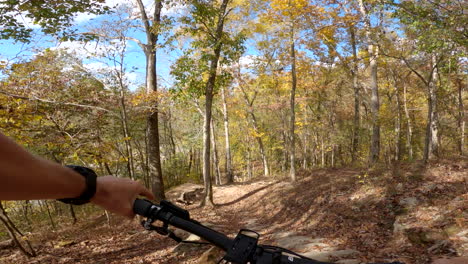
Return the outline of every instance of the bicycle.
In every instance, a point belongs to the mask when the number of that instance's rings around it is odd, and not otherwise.
[[[260,236],[257,232],[246,229],[241,229],[235,238],[232,239],[221,233],[205,226],[195,220],[191,219],[188,211],[175,205],[168,201],[163,200],[160,204],[155,204],[150,201],[141,199],[136,199],[133,206],[134,213],[147,218],[142,223],[143,227],[147,230],[155,231],[162,235],[165,235],[179,242],[192,243],[198,243],[191,241],[183,241],[168,229],[169,225],[176,227],[196,235],[223,250],[226,254],[218,263],[224,261],[228,263],[239,264],[291,264],[332,264],[329,262],[321,262],[301,255],[287,249],[275,246],[263,245],[258,243]],[[154,226],[153,223],[158,220],[162,222],[162,226]],[[384,264],[404,264],[400,262],[392,262]],[[289,254],[284,256],[283,252]]]

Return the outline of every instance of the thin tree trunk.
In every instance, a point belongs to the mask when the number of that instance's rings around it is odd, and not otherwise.
[[[141,45],[144,51],[146,58],[146,93],[149,94],[157,92],[156,57],[156,49],[159,33],[154,29],[161,24],[161,18],[162,0],[156,0],[155,3],[154,13],[151,21],[150,20],[147,15],[142,0],[136,0],[140,10],[141,18],[144,26],[147,40],[146,45]],[[158,107],[157,102],[155,102],[149,115],[147,120],[148,156],[148,161],[149,175],[152,181],[152,191],[158,201],[165,199],[164,183],[163,180],[160,155],[159,129],[158,118]],[[154,22],[152,26],[150,22]]]
[[[26,218],[26,221],[29,227],[33,226],[32,225],[31,221],[28,215],[29,214],[29,210],[30,208],[32,212],[32,207],[30,207],[30,202],[29,200],[25,200],[24,203],[23,207],[22,205],[23,211],[23,216],[25,220]]]
[[[212,109],[213,95],[219,59],[221,54],[223,29],[227,6],[229,0],[223,0],[219,10],[218,18],[215,36],[215,45],[213,51],[214,55],[210,63],[210,68],[208,80],[205,87],[205,109],[203,139],[204,146],[203,157],[204,162],[203,169],[203,174],[205,185],[205,196],[200,206],[208,205],[213,206],[213,196],[210,169],[210,127],[212,115]]]
[[[33,249],[28,240],[24,241],[26,242],[31,252],[28,252],[19,241],[17,237],[14,232],[14,231],[6,220],[6,218],[5,220],[1,214],[0,216],[0,220],[3,224],[7,230],[7,232],[12,240],[13,240],[14,244],[17,246],[21,253],[27,257],[34,257],[36,256],[36,252]]]
[[[176,150],[176,145],[173,134],[172,121],[171,123],[172,117],[172,113],[170,109],[168,109],[167,114],[168,118],[167,119],[167,125],[169,140],[171,148],[171,153],[174,157],[175,156],[177,151]]]
[[[401,160],[401,143],[402,145],[401,138],[401,122],[402,116],[401,112],[400,91],[395,77],[395,88],[396,104],[397,116],[395,122],[395,136],[396,140],[395,145],[395,160],[397,161]]]
[[[250,117],[250,121],[254,130],[255,136],[255,138],[259,147],[260,154],[262,159],[262,162],[264,170],[264,176],[269,176],[269,165],[268,160],[262,139],[260,130],[254,110],[253,104],[256,97],[256,95],[251,99],[250,99],[242,85],[240,85],[241,92],[243,93],[243,96],[248,108],[247,110]]]
[[[350,25],[349,30],[351,38],[351,42],[353,57],[353,64],[351,72],[353,81],[354,99],[354,118],[353,125],[352,148],[351,157],[353,165],[357,159],[359,146],[360,128],[360,89],[358,81],[358,66],[357,47],[355,35],[355,29],[354,25]]]
[[[288,158],[288,152],[287,148],[288,144],[288,137],[286,133],[286,129],[285,127],[282,131],[283,146],[283,150],[282,155],[283,153],[282,162],[281,168],[282,172],[285,172],[287,168]]]
[[[464,151],[465,145],[465,125],[466,125],[464,109],[463,96],[464,85],[462,79],[457,80],[458,86],[458,119],[457,121],[459,133],[459,137],[458,150],[460,155],[464,155],[465,153],[465,149]]]
[[[424,156],[424,161],[426,162],[435,157],[439,155],[438,127],[437,93],[438,86],[437,81],[438,72],[437,67],[437,58],[435,54],[432,54],[431,59],[432,69],[432,77],[427,88],[428,88],[428,122],[426,132],[426,136]]]
[[[120,101],[121,111],[121,119],[124,137],[125,147],[126,145],[127,166],[127,170],[131,179],[134,180],[135,178],[134,171],[134,167],[133,150],[131,144],[131,136],[129,133],[128,124],[128,120],[125,102],[125,95],[124,90],[123,83],[121,80],[120,94],[119,103]]]
[[[221,89],[222,100],[223,102],[223,112],[224,122],[225,142],[225,146],[226,150],[225,157],[225,163],[227,185],[233,182],[233,170],[232,166],[231,149],[230,145],[229,128],[229,122],[227,105],[225,88],[223,86]]]
[[[325,166],[325,149],[323,137],[321,139],[321,167],[324,168]]]
[[[37,256],[35,251],[28,240],[24,240],[29,249],[29,252],[27,251],[19,241],[19,240],[16,235],[15,232],[22,237],[23,235],[14,224],[8,216],[0,200],[0,220],[3,224],[7,230],[8,233],[10,237],[14,242],[17,247],[19,248],[21,253],[28,257],[33,257]]]
[[[213,118],[211,121],[211,141],[213,148],[213,158],[214,164],[215,180],[215,184],[217,185],[221,185],[221,177],[218,154],[217,149],[216,139],[214,123]]]
[[[193,161],[193,147],[191,147],[189,151],[189,160],[188,169],[188,173],[191,174],[191,172]]]
[[[291,36],[290,43],[291,47],[290,54],[292,62],[291,67],[292,67],[291,72],[291,82],[290,105],[290,116],[289,139],[290,147],[289,145],[290,151],[290,177],[293,182],[297,180],[296,177],[296,172],[295,165],[296,161],[295,152],[295,95],[297,86],[296,65],[295,45],[294,40],[294,29],[292,25],[291,30]]]
[[[370,79],[371,97],[371,103],[372,125],[372,131],[370,151],[369,161],[370,165],[374,164],[379,160],[380,146],[380,134],[379,111],[380,105],[379,96],[377,74],[377,66],[378,52],[378,46],[374,44],[375,42],[371,36],[371,24],[370,20],[369,15],[364,5],[363,0],[359,0],[360,11],[364,21],[366,36],[368,44],[368,51],[370,58],[370,73],[371,81]]]
[[[334,168],[335,166],[335,147],[333,144],[331,151],[331,167]]]
[[[303,142],[303,169],[307,169],[308,167],[308,136],[309,136],[307,132],[304,133]],[[307,123],[307,120],[304,121]]]
[[[69,204],[70,216],[71,216],[73,221],[72,223],[73,225],[77,223],[77,218],[75,213],[74,208],[72,204]]]
[[[407,103],[407,88],[405,83],[403,83],[403,103],[404,109],[407,125],[407,133],[406,142],[409,159],[412,160],[413,158],[412,138],[412,134],[413,132],[411,119],[408,108]]]
[[[247,171],[248,179],[252,179],[253,178],[252,163],[251,150],[252,149],[248,148],[247,153]]]
[[[120,61],[118,64],[119,66],[119,70],[116,70],[116,75],[118,80],[119,86],[119,97],[121,121],[122,128],[124,137],[125,149],[127,161],[127,170],[130,177],[133,181],[135,179],[134,174],[134,165],[133,152],[130,140],[131,138],[128,127],[128,120],[125,99],[125,90],[126,88],[123,80],[124,68],[123,69],[124,62],[124,58],[123,53],[120,57]],[[121,52],[125,52],[126,48],[126,44],[127,43],[123,42],[123,51]]]
[[[56,229],[56,226],[53,220],[49,207],[47,201],[44,200],[43,202],[47,212],[51,225],[54,230]]]

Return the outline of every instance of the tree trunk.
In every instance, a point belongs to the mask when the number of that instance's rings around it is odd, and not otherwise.
[[[289,145],[290,151],[290,177],[293,182],[296,181],[296,177],[295,162],[296,164],[295,155],[295,96],[297,83],[296,66],[295,44],[294,41],[294,29],[292,25],[291,30],[291,47],[290,54],[292,62],[291,63],[291,82],[290,105],[290,116],[289,139],[290,147]]]
[[[395,81],[395,86],[396,106],[397,116],[395,122],[395,140],[396,138],[395,147],[395,160],[397,161],[401,160],[401,122],[402,116],[401,112],[400,91],[396,82]]]
[[[282,159],[281,168],[282,172],[285,172],[287,168],[288,158],[288,153],[287,149],[288,145],[288,137],[286,133],[286,129],[285,127],[282,131],[283,147],[282,155]],[[283,127],[285,126],[284,124]]]
[[[141,17],[145,30],[147,40],[146,45],[142,44],[142,45],[146,59],[146,93],[149,94],[157,92],[156,49],[159,33],[154,29],[161,24],[161,18],[162,0],[156,0],[155,3],[154,13],[151,22],[147,15],[142,0],[137,0]],[[149,115],[147,120],[148,156],[148,161],[149,175],[152,181],[152,191],[157,201],[165,199],[165,195],[163,179],[161,166],[158,117],[158,103],[155,102]]]
[[[75,213],[74,208],[72,204],[69,204],[70,215],[73,221],[72,222],[73,225],[77,223],[77,218]]]
[[[158,115],[157,110],[152,112],[148,118],[148,158],[149,176],[152,183],[152,191],[156,198],[156,202],[165,199],[164,185],[163,181],[160,154],[159,140]]]
[[[321,167],[324,168],[325,166],[325,147],[323,137],[322,135],[321,142]]]
[[[368,43],[368,51],[370,58],[370,73],[371,81],[370,79],[371,99],[372,129],[371,143],[370,150],[369,162],[372,167],[379,159],[380,147],[380,133],[379,110],[380,106],[378,86],[377,71],[377,67],[378,52],[378,46],[374,44],[375,42],[371,36],[371,24],[370,20],[369,15],[364,5],[363,0],[359,0],[360,11],[364,21],[366,36]]]
[[[405,83],[403,83],[403,103],[404,109],[407,125],[407,133],[406,142],[408,154],[409,159],[412,160],[413,158],[412,138],[412,134],[413,132],[411,119],[408,108],[407,103],[407,88]]]
[[[258,124],[253,105],[256,97],[256,93],[251,100],[251,97],[250,99],[244,88],[241,84],[240,88],[247,106],[248,115],[250,116],[250,121],[254,130],[255,136],[255,138],[259,147],[260,154],[262,159],[262,162],[264,170],[264,176],[269,176],[269,165],[266,153],[261,135],[260,129]]]
[[[437,81],[438,72],[437,67],[437,58],[435,54],[432,54],[431,58],[432,70],[432,77],[428,85],[428,122],[426,132],[426,136],[424,156],[424,162],[426,162],[433,158],[438,156],[439,152],[438,127],[437,93],[438,86]]]
[[[207,90],[213,87],[207,87],[205,97],[206,95],[206,104],[204,120],[203,135],[203,176],[205,191],[205,195],[201,205],[203,206],[207,204],[209,205],[213,205],[213,201],[212,184],[210,170],[210,139],[211,129],[210,131],[212,99],[213,95],[212,91]]]
[[[32,225],[31,221],[28,215],[29,213],[29,209],[30,209],[32,213],[32,207],[30,206],[30,202],[29,200],[25,200],[24,203],[23,207],[22,205],[23,212],[23,216],[27,223],[30,228]]]
[[[188,172],[190,176],[191,172],[193,161],[193,147],[191,147],[189,151],[189,157]]]
[[[352,149],[351,157],[353,165],[356,161],[359,147],[360,127],[360,89],[358,81],[358,65],[357,48],[355,34],[355,29],[354,25],[350,25],[349,30],[351,38],[351,42],[353,57],[353,64],[351,72],[353,81],[354,99],[354,115],[353,128],[352,145]]]
[[[248,148],[247,153],[247,172],[248,178],[250,181],[253,177],[252,163],[251,150],[252,149]]]
[[[227,105],[225,88],[223,86],[221,89],[222,100],[223,102],[223,113],[224,121],[225,143],[226,152],[225,157],[225,163],[227,185],[233,182],[233,170],[232,165],[231,150],[230,146],[229,129],[229,122]]]
[[[218,62],[221,54],[223,29],[227,5],[230,0],[223,0],[219,10],[218,18],[215,36],[215,45],[213,51],[213,57],[210,63],[210,68],[208,80],[205,87],[205,109],[203,137],[204,150],[203,151],[203,158],[204,162],[203,167],[203,174],[205,186],[205,196],[200,206],[208,205],[213,206],[213,198],[212,185],[210,171],[210,127],[212,115],[212,106],[215,82],[217,75]]]
[[[0,201],[0,220],[3,224],[7,231],[10,237],[13,241],[15,245],[19,248],[21,253],[28,257],[33,257],[37,256],[35,251],[28,240],[24,240],[29,249],[29,252],[23,247],[15,233],[15,232],[20,236],[22,237],[23,235],[18,229],[7,215],[5,210],[4,210],[3,206]]]
[[[169,140],[171,151],[172,156],[175,156],[177,151],[176,150],[176,145],[173,134],[172,122],[172,114],[170,108],[167,111],[167,117],[168,115],[167,122],[167,127]]]
[[[213,148],[213,159],[214,163],[215,179],[215,184],[217,185],[221,185],[221,176],[219,162],[218,154],[217,149],[216,139],[214,122],[212,118],[211,120],[211,141]]]
[[[460,78],[457,82],[458,90],[458,119],[457,121],[459,133],[458,148],[459,154],[464,156],[465,152],[465,127],[466,123],[464,115],[465,115],[464,111],[463,94],[464,86],[463,79]]]
[[[43,201],[43,202],[47,212],[51,225],[54,230],[56,229],[56,226],[53,220],[48,204],[46,200]]]
[[[128,120],[125,102],[125,94],[123,82],[121,78],[119,78],[120,87],[120,91],[119,92],[120,96],[119,100],[121,108],[121,119],[123,131],[125,145],[126,149],[127,163],[127,170],[131,179],[133,180],[135,179],[134,172],[134,167],[133,150],[131,144],[131,136],[129,132],[128,125]]]

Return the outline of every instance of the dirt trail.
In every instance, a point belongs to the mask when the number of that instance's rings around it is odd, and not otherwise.
[[[183,185],[169,191],[168,196],[173,202],[185,198],[189,200],[186,204],[176,203],[190,211],[191,217],[205,223],[210,223],[216,229],[233,237],[241,227],[252,229],[262,234],[261,243],[284,246],[309,256],[342,263],[355,263],[399,260],[408,263],[430,263],[433,259],[458,256],[467,257],[468,237],[468,164],[464,160],[457,163],[438,163],[428,168],[417,165],[403,165],[391,171],[385,170],[366,171],[357,169],[326,169],[303,172],[297,183],[272,179],[262,179],[252,182],[214,188],[214,199],[216,204],[215,208],[198,208],[200,185],[192,184]],[[174,253],[176,243],[169,239],[143,230],[136,221],[130,222],[114,217],[110,227],[103,223],[89,228],[89,223],[71,227],[60,232],[50,233],[33,241],[41,256],[33,259],[26,259],[15,250],[4,250],[0,252],[0,263],[194,263],[209,247],[195,247]]]

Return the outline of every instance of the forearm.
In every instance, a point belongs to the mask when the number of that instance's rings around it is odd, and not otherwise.
[[[83,177],[69,168],[64,167],[59,164],[34,156],[5,136],[0,133],[0,200],[50,199],[78,197],[85,188],[85,181]]]

